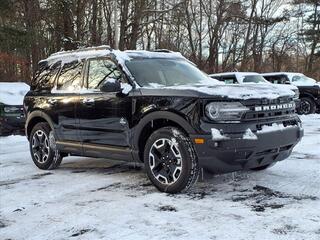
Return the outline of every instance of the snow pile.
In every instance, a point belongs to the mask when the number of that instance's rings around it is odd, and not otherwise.
[[[250,140],[256,140],[259,138],[251,131],[252,130],[248,128],[244,134],[243,137],[243,139]]]
[[[23,101],[25,94],[29,91],[30,87],[26,83],[18,82],[0,82],[0,103],[2,103],[8,105],[23,105]]]
[[[226,140],[230,138],[221,134],[220,130],[213,128],[211,128],[212,140],[218,141],[219,140]]]
[[[132,90],[132,86],[130,84],[126,83],[121,83],[121,87],[122,91],[123,94],[127,94]]]
[[[282,124],[273,123],[271,126],[266,125],[262,126],[262,130],[258,130],[257,133],[265,133],[277,131],[282,131],[288,128],[296,127],[294,126],[285,126]]]

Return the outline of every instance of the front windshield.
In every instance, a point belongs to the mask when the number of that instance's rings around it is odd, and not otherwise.
[[[261,75],[248,75],[243,78],[243,83],[269,83],[268,81],[264,79]]]
[[[315,80],[304,75],[297,75],[293,76],[292,80],[293,84],[315,84],[316,82]]]
[[[196,67],[187,61],[182,59],[132,59],[134,60],[127,61],[126,65],[133,76],[139,85],[145,87],[160,87],[188,85],[214,84],[218,84],[218,81],[211,78]]]

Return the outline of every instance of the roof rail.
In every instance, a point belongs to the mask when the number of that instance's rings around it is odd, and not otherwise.
[[[166,49],[156,49],[152,51],[155,52],[161,52],[166,53],[170,53],[173,51]]]
[[[74,53],[81,52],[96,50],[112,50],[112,48],[108,45],[102,45],[100,46],[94,47],[80,48],[75,50],[63,51],[51,54],[51,56],[60,56],[62,55]]]

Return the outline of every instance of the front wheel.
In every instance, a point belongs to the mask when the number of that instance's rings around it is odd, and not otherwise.
[[[57,149],[56,150],[55,140],[53,132],[48,124],[42,122],[37,124],[36,124],[34,128],[32,129],[29,142],[30,146],[30,150],[33,161],[37,167],[44,170],[53,169],[57,168],[61,163],[63,157]]]
[[[172,127],[163,127],[152,134],[147,141],[144,153],[144,162],[147,174],[152,183],[156,186],[157,189],[163,192],[176,193],[189,189],[198,179],[200,170],[195,152],[192,144],[190,140],[180,129]]]
[[[297,109],[298,114],[311,114],[315,113],[316,109],[316,105],[314,101],[310,98],[308,97],[304,97],[302,98],[301,99],[300,104],[298,110]]]

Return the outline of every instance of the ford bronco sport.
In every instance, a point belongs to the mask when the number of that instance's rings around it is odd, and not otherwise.
[[[272,86],[254,84],[238,86],[223,84],[210,78],[180,54],[164,50],[151,52],[147,51],[123,51],[113,50],[107,47],[98,47],[54,54],[39,63],[39,70],[34,78],[31,88],[24,100],[26,116],[26,135],[30,143],[30,150],[33,161],[41,169],[52,169],[58,167],[63,157],[70,155],[97,157],[130,161],[144,162],[147,174],[152,183],[161,191],[172,193],[184,191],[194,184],[198,178],[200,169],[203,168],[215,173],[222,173],[248,169],[260,170],[288,157],[294,147],[302,137],[303,133],[300,120],[294,112],[293,91],[280,91]]]

